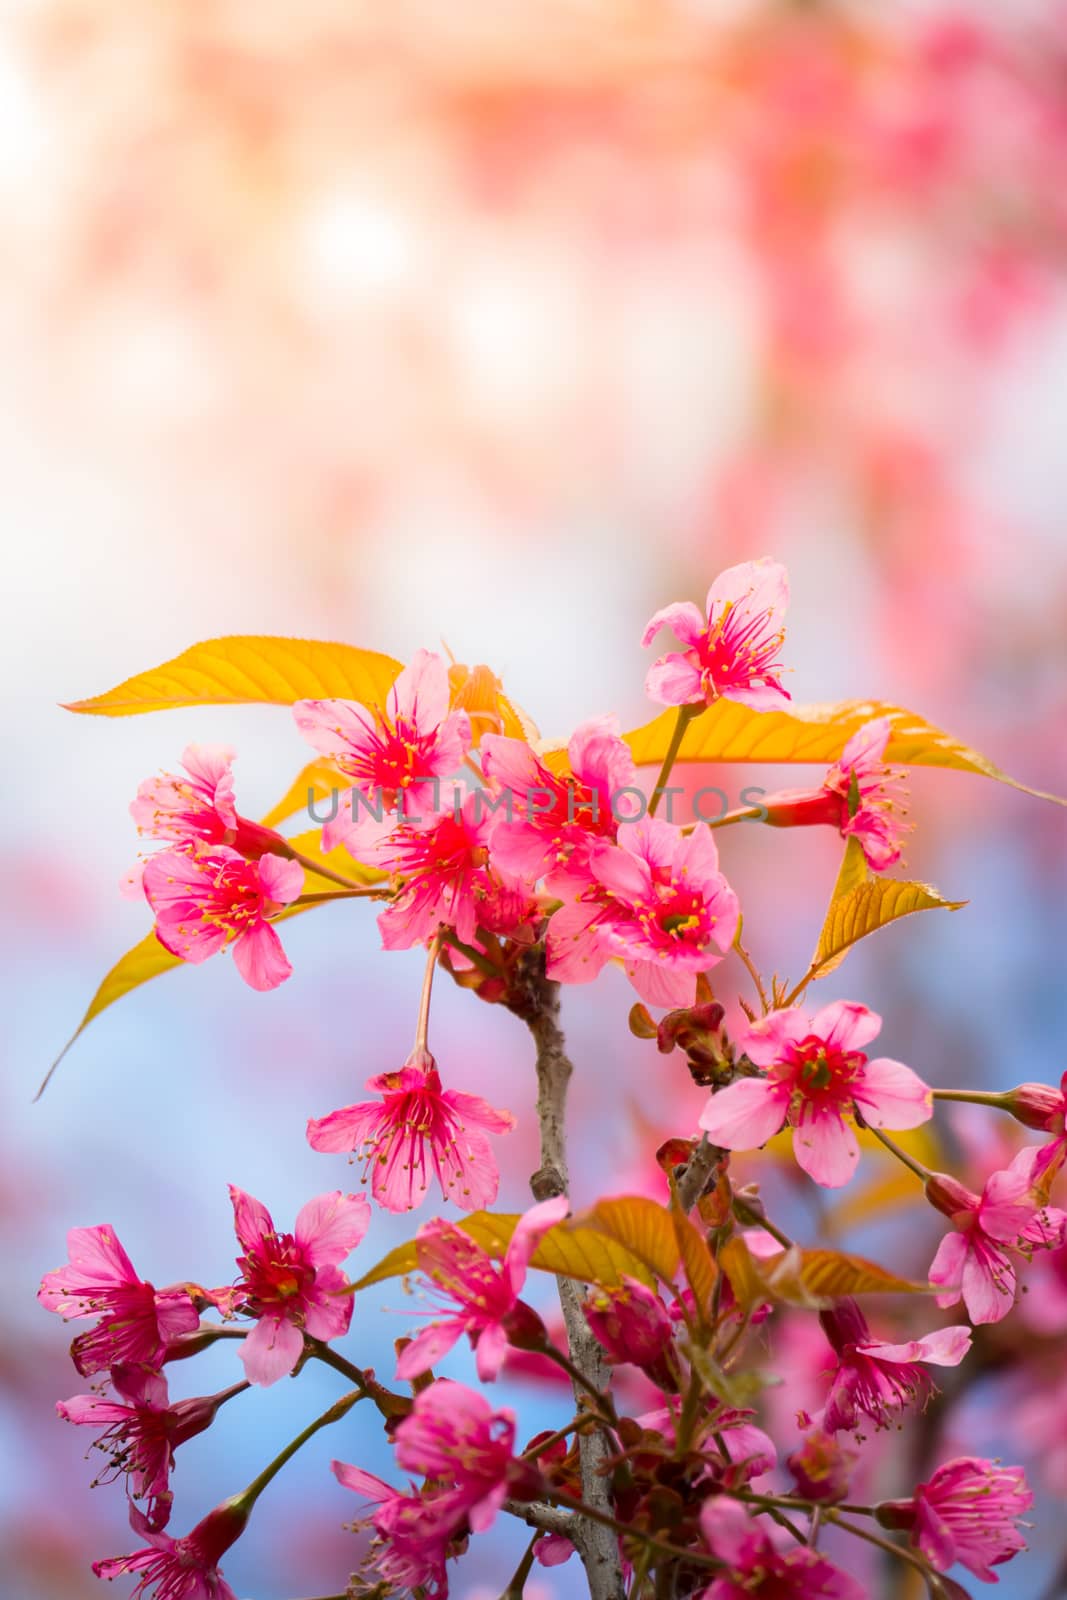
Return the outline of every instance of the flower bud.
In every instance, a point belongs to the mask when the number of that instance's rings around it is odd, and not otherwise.
[[[629,1363],[641,1367],[651,1366],[662,1356],[671,1342],[673,1329],[670,1317],[658,1295],[636,1279],[624,1276],[622,1287],[596,1290],[584,1307],[587,1322],[613,1364]]]
[[[1063,1133],[1066,1104],[1063,1090],[1036,1083],[1025,1083],[1008,1092],[1002,1097],[1004,1106],[1019,1122],[1033,1130]]]
[[[980,1202],[977,1196],[949,1174],[932,1173],[927,1180],[925,1186],[926,1197],[935,1208],[950,1218],[976,1210]]]
[[[502,1325],[507,1335],[509,1344],[518,1349],[530,1351],[542,1350],[549,1342],[549,1336],[543,1321],[537,1312],[522,1300],[518,1300],[502,1320]]]
[[[853,1466],[858,1454],[856,1449],[843,1443],[833,1435],[817,1429],[807,1435],[800,1447],[788,1457],[787,1464],[794,1477],[800,1496],[821,1503],[830,1503],[844,1499],[847,1494]]]

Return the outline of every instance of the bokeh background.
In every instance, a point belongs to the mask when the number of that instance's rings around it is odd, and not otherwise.
[[[276,800],[307,753],[284,710],[236,708],[105,722],[57,709],[217,633],[260,632],[343,639],[400,655],[445,641],[461,661],[489,662],[549,736],[612,708],[630,725],[646,716],[639,631],[656,605],[702,592],[724,564],[768,552],[791,567],[790,688],[800,702],[874,695],[919,709],[1036,786],[1067,793],[1062,713],[1067,705],[1067,6],[1040,0],[1008,5],[810,0],[305,0],[298,6],[236,0],[10,0],[0,15],[0,478],[5,506],[5,874],[3,1107],[0,1590],[14,1600],[81,1600],[98,1592],[87,1560],[132,1548],[119,1489],[89,1491],[84,1437],[54,1418],[53,1402],[82,1388],[65,1355],[69,1334],[32,1299],[72,1223],[112,1222],[146,1277],[225,1283],[233,1272],[227,1180],[260,1195],[286,1223],[306,1197],[354,1176],[304,1144],[304,1120],[358,1097],[365,1076],[399,1064],[409,1044],[422,958],[380,955],[370,915],[329,906],[286,931],[295,977],[267,997],[247,991],[227,960],[170,975],[110,1011],[79,1041],[41,1104],[30,1097],[104,972],[147,924],[115,888],[137,847],[125,808],[139,781],[197,739],[237,743],[240,808],[253,816]],[[885,1048],[940,1085],[1059,1078],[1065,1009],[1064,813],[980,778],[917,773],[909,869],[970,906],[886,932],[826,986],[886,1013]],[[655,1183],[649,1152],[665,1134],[690,1132],[699,1102],[680,1067],[627,1035],[628,986],[611,974],[567,999],[575,1054],[576,1197]],[[1059,1594],[1067,1410],[1058,1327],[1034,1332],[1035,1293],[986,1351],[984,1382],[939,1424],[939,1458],[958,1443],[1032,1464],[1042,1497],[1031,1553],[1003,1571],[1003,1596]],[[265,1600],[338,1592],[359,1551],[341,1525],[356,1509],[325,1468],[334,1453],[384,1471],[388,1452],[361,1413],[301,1453],[225,1566],[239,1596]],[[810,951],[839,853],[830,839],[734,829],[722,846],[759,963],[796,974]],[[531,1053],[518,1023],[440,984],[434,1043],[446,1077],[516,1111],[500,1205],[520,1208],[533,1159]],[[238,1400],[179,1460],[175,1532],[241,1485],[337,1390],[331,1373]],[[921,1272],[937,1232],[897,1197],[843,1235]],[[385,1372],[408,1305],[398,1285],[361,1301],[349,1349]],[[501,1528],[456,1573],[460,1600],[498,1595],[520,1548]],[[1015,1134],[961,1117],[942,1134],[976,1182]],[[179,1395],[224,1385],[237,1364],[223,1351],[173,1374]],[[519,1377],[502,1390],[533,1432],[553,1397]],[[894,1436],[877,1455],[880,1491],[900,1494],[908,1445]],[[412,1226],[379,1217],[361,1252],[367,1264]],[[810,1185],[785,1191],[811,1232],[850,1220],[816,1215]],[[708,782],[778,786],[798,775],[725,768]],[[577,1593],[576,1571],[540,1573],[530,1599]],[[821,1364],[798,1330],[790,1401]],[[907,1595],[901,1575],[869,1568],[871,1595]]]

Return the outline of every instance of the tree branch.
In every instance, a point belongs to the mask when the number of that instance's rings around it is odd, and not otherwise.
[[[509,1001],[510,1008],[526,1022],[536,1045],[541,1166],[531,1179],[531,1190],[538,1201],[569,1193],[565,1118],[567,1089],[573,1070],[559,1023],[559,986],[545,977],[543,950],[531,951],[521,967]],[[610,1528],[585,1517],[574,1517],[569,1532],[586,1569],[591,1600],[624,1600],[624,1588],[617,1534]],[[600,1345],[590,1331],[583,1312],[581,1290],[575,1281],[560,1277],[557,1282],[571,1360],[589,1386],[603,1392],[609,1377]],[[611,1450],[605,1432],[595,1428],[579,1437],[582,1499],[589,1508],[610,1518],[613,1509],[610,1485],[603,1471]],[[576,1401],[580,1406],[582,1385],[574,1384]]]

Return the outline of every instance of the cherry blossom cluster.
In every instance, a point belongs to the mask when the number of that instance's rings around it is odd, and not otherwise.
[[[399,672],[383,704],[304,698],[292,712],[323,773],[347,791],[313,847],[237,812],[231,749],[195,745],[174,772],[146,780],[130,810],[150,852],[124,882],[150,906],[162,949],[192,965],[229,948],[241,978],[264,991],[291,977],[276,924],[323,899],[374,900],[383,949],[427,953],[413,1047],[403,1064],[376,1063],[363,1100],[309,1118],[311,1148],[355,1162],[371,1199],[337,1190],[307,1201],[286,1233],[259,1200],[231,1188],[238,1254],[231,1284],[155,1286],[139,1277],[110,1225],[72,1230],[67,1264],[44,1276],[39,1299],[61,1317],[93,1322],[71,1345],[76,1370],[95,1384],[57,1407],[64,1420],[97,1431],[103,1480],[123,1483],[141,1549],[94,1565],[100,1577],[136,1576],[135,1594],[166,1600],[234,1600],[218,1563],[244,1532],[257,1499],[307,1437],[370,1402],[394,1448],[400,1487],[338,1458],[335,1480],[361,1498],[359,1564],[345,1595],[446,1597],[453,1561],[503,1513],[526,1525],[530,1544],[505,1593],[519,1596],[532,1567],[581,1560],[592,1600],[675,1596],[863,1599],[843,1549],[850,1538],[921,1573],[935,1598],[966,1596],[952,1569],[985,1581],[1025,1546],[1020,1524],[1033,1499],[1021,1468],[971,1454],[943,1459],[917,1484],[885,1442],[938,1398],[937,1373],[965,1371],[979,1329],[1008,1317],[1026,1263],[1067,1261],[1067,1215],[1050,1201],[1067,1149],[1067,1088],[1030,1083],[1002,1093],[934,1089],[908,1064],[871,1052],[883,1019],[857,1000],[807,1001],[816,968],[794,987],[760,974],[741,942],[740,900],[722,870],[714,832],[737,821],[834,829],[865,884],[900,860],[907,824],[889,714],[861,722],[817,787],[784,791],[715,824],[674,825],[655,814],[692,731],[733,705],[758,718],[790,714],[783,661],[786,571],[768,560],[731,567],[711,585],[704,608],[675,603],[653,615],[642,643],[669,629],[678,643],[648,669],[646,691],[675,721],[651,790],[614,716],[584,722],[563,746],[544,742],[486,674],[475,680],[424,650]],[[644,1189],[571,1214],[563,1101],[571,1068],[559,1022],[560,986],[593,982],[609,965],[622,970],[636,994],[629,1026],[709,1093],[697,1126],[669,1127]],[[513,1114],[445,1081],[428,1044],[433,985],[439,972],[526,1022],[535,1042],[542,1165],[530,1180],[536,1203],[521,1216],[493,1216],[500,1178],[493,1142],[516,1126]],[[947,1228],[918,1284],[843,1251],[804,1248],[769,1212],[752,1152],[795,1163],[795,1181],[833,1192],[851,1183],[865,1153],[891,1157]],[[175,1453],[240,1396],[298,1374],[314,1359],[353,1385],[249,1484],[177,1538],[170,1531]],[[380,1209],[401,1214],[425,1204],[432,1187],[462,1215],[422,1221],[398,1265],[432,1309],[418,1331],[403,1336],[387,1383],[360,1362],[356,1289],[343,1269]],[[941,1100],[983,1103],[1040,1135],[985,1172],[980,1191],[923,1159],[938,1143],[915,1144]],[[481,1386],[522,1373],[560,1399],[559,1425],[524,1442],[515,1412],[434,1370],[465,1340]],[[221,1341],[232,1341],[245,1376],[217,1394],[171,1399],[169,1370]],[[885,1311],[885,1329],[873,1330],[857,1297],[876,1290],[908,1299],[914,1315]],[[558,1278],[561,1310],[548,1318],[525,1298],[533,1271]],[[721,979],[729,957],[746,969],[756,991],[750,1004]],[[776,1371],[804,1397],[787,1418],[773,1400]],[[901,1499],[871,1501],[870,1484],[905,1472]],[[463,768],[505,808],[453,790]],[[937,1322],[937,1310],[963,1304],[968,1322]],[[631,816],[611,802],[623,791],[637,797]],[[1056,1302],[1067,1326],[1067,1269]]]

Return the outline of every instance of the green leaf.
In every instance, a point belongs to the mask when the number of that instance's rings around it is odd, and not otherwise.
[[[884,757],[888,763],[946,768],[982,775],[1062,806],[1067,800],[1020,783],[979,753],[909,710],[883,702],[850,701],[827,705],[795,706],[789,711],[758,712],[728,700],[720,700],[688,724],[678,756],[680,762],[746,762],[831,764],[839,759],[851,735],[872,720],[886,715],[891,721],[891,734]],[[676,712],[672,709],[625,735],[637,766],[658,766],[666,755],[676,723]]]
[[[133,715],[181,706],[246,703],[290,704],[304,698],[345,698],[365,704],[382,704],[401,664],[385,655],[344,644],[267,636],[230,636],[198,643],[171,660],[128,679],[103,694],[69,703],[65,708],[75,712],[111,716]]]

